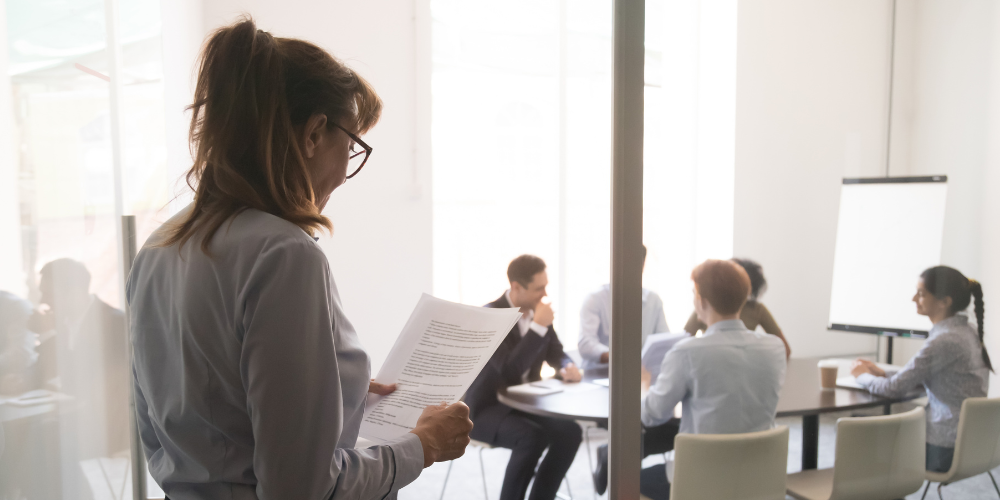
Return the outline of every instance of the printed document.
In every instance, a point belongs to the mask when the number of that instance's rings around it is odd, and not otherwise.
[[[655,380],[661,371],[662,362],[666,354],[680,341],[690,337],[686,332],[680,332],[678,333],[656,333],[648,336],[642,350],[641,359],[642,364],[650,373],[653,380]]]
[[[374,381],[385,384],[397,384],[397,391],[387,396],[369,394],[360,433],[362,437],[377,443],[401,436],[414,428],[424,408],[429,405],[457,402],[475,379],[520,317],[518,308],[485,308],[454,303],[423,294]]]

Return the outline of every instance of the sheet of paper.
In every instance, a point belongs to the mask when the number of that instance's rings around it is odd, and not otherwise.
[[[453,403],[459,400],[478,375],[520,316],[518,308],[503,309],[478,307],[454,303],[423,294],[399,336],[375,379],[378,383],[397,384],[397,391],[385,397],[369,394],[360,431],[361,436],[374,442],[381,442],[403,435],[414,428],[420,415],[425,407],[443,402]]]
[[[667,352],[677,343],[682,340],[689,337],[686,332],[681,332],[677,333],[656,333],[648,336],[642,350],[641,359],[641,363],[651,375],[653,380],[657,377],[660,371],[662,362]]]

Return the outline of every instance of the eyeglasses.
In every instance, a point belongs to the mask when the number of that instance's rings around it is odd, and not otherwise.
[[[357,136],[338,124],[334,123],[334,125],[344,131],[352,140],[350,148],[350,155],[348,161],[348,172],[352,172],[345,179],[350,179],[359,173],[372,153],[373,148],[368,145]]]

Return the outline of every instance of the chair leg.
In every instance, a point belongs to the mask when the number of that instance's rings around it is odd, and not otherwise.
[[[923,500],[925,499],[929,489],[931,485],[931,481],[927,481],[921,500]]]
[[[988,473],[994,486],[994,487],[998,494],[999,497],[1000,495],[1000,487],[997,486],[997,483],[991,471],[988,471]]]
[[[454,461],[449,461],[447,470],[445,478],[443,483],[441,492],[439,500],[443,500],[446,488],[452,468]]]
[[[571,489],[570,484],[567,477],[564,477],[564,481],[567,491],[568,497],[569,495],[569,500],[573,500],[573,495]]]
[[[485,470],[482,452],[483,452],[483,448],[479,448],[479,458],[482,477],[484,497],[485,500],[489,500],[488,492],[487,487]]]
[[[942,488],[944,485],[944,483],[939,483],[937,490],[939,497],[940,500],[943,500],[942,489]]]

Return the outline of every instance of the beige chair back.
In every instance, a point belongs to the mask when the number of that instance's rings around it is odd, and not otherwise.
[[[679,434],[675,441],[673,482],[671,486],[671,500],[783,500],[785,496],[788,449],[788,428],[783,426],[772,430],[742,434],[719,434],[711,435]]]
[[[831,500],[879,500],[901,498],[920,489],[924,480],[926,429],[925,413],[923,407],[901,414],[873,417],[841,418],[837,424],[836,452]]]
[[[1000,465],[1000,398],[968,398],[963,402],[959,421],[954,457],[946,482],[953,482],[984,473]]]

